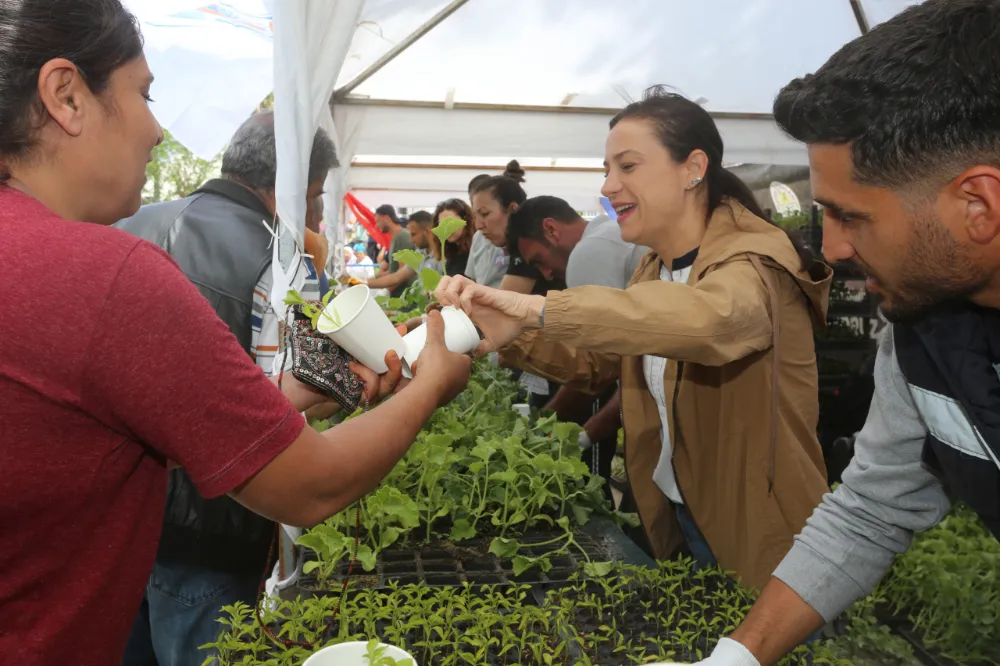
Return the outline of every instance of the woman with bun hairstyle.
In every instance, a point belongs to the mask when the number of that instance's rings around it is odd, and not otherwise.
[[[509,266],[509,258],[504,250],[490,242],[475,224],[475,216],[473,212],[473,236],[469,252],[466,269],[464,275],[476,283],[492,287],[500,287],[503,282]],[[471,203],[474,193],[479,185],[494,177],[487,174],[480,174],[471,179],[468,186],[469,198]]]
[[[507,229],[510,215],[528,198],[521,184],[525,182],[524,171],[516,160],[511,160],[502,175],[473,181],[471,200],[477,228],[493,245],[509,255],[510,259],[506,275],[500,286],[503,290],[521,293],[544,295],[550,289],[565,289],[565,283],[560,280],[547,280],[532,266],[515,253],[510,255],[507,240]]]
[[[723,140],[711,116],[697,104],[656,87],[612,119],[606,145],[606,180],[601,192],[615,205],[623,241],[651,247],[626,291],[590,286],[534,296],[490,289],[455,278],[444,278],[435,295],[442,304],[463,306],[486,336],[483,351],[500,350],[505,363],[594,394],[620,377],[626,471],[648,545],[654,557],[664,560],[684,544],[700,566],[719,565],[751,588],[764,586],[828,488],[823,457],[817,440],[818,386],[813,330],[824,325],[832,271],[766,218],[747,186],[723,166]]]

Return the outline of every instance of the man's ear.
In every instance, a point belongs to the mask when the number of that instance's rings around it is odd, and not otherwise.
[[[556,245],[561,237],[562,229],[560,224],[554,218],[547,218],[543,220],[542,227],[545,240],[551,245]]]
[[[1000,234],[1000,169],[988,166],[976,166],[966,171],[955,181],[956,187],[952,188],[960,214],[964,215],[966,230],[970,240],[978,244],[985,245],[992,243]]]

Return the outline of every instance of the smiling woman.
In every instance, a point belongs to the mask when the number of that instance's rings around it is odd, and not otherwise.
[[[813,327],[824,325],[831,271],[764,218],[747,187],[723,167],[723,141],[707,111],[682,97],[653,88],[642,101],[630,105],[612,120],[606,147],[608,173],[603,192],[618,210],[622,240],[651,247],[625,291],[589,286],[534,297],[497,291],[459,279],[443,280],[437,295],[442,303],[463,305],[506,363],[594,394],[620,377],[627,471],[651,554],[665,559],[683,544],[703,567],[718,564],[752,587],[763,586],[826,489],[825,468],[816,436],[818,406]]]

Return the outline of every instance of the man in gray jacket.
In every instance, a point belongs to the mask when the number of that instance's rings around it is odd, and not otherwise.
[[[882,312],[893,325],[882,337],[875,373],[876,391],[866,424],[857,437],[855,456],[838,489],[824,498],[742,626],[703,663],[713,666],[772,664],[857,599],[870,593],[898,555],[909,547],[913,533],[931,528],[947,514],[952,497],[971,507],[995,536],[1000,536],[1000,146],[1000,58],[995,43],[1000,17],[1000,0],[930,0],[904,12],[841,49],[816,73],[791,82],[775,99],[774,118],[787,133],[808,145],[814,197],[825,208],[823,250],[830,261],[850,261],[868,273],[867,289],[882,296]]]
[[[152,242],[168,252],[213,307],[257,365],[271,376],[280,368],[278,318],[269,304],[272,279],[271,266],[273,238],[270,227],[275,217],[274,186],[277,168],[273,112],[252,115],[235,133],[222,159],[222,178],[210,180],[188,197],[142,207],[134,217],[118,222],[117,227]],[[156,562],[127,647],[123,666],[177,666],[201,663],[208,655],[197,648],[215,639],[219,607],[239,601],[254,605],[275,529],[273,522],[250,511],[228,496],[208,500],[201,497],[183,469],[172,470],[163,529]],[[317,130],[309,159],[307,213],[311,224],[322,217],[322,188],[328,173],[337,163],[333,142],[323,130]],[[303,298],[316,300],[320,296],[317,270],[307,259]]]

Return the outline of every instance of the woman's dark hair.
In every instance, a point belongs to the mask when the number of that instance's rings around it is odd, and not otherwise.
[[[440,250],[438,238],[432,234],[432,243],[438,259],[444,256],[449,256],[449,249],[456,248],[459,253],[466,254],[470,251],[473,237],[475,232],[474,221],[471,207],[465,202],[459,199],[449,199],[438,204],[433,215],[432,227],[436,228],[444,211],[454,211],[460,218],[466,222],[461,238],[456,242],[445,242],[444,253]]]
[[[756,200],[748,186],[737,176],[723,166],[724,144],[715,122],[707,111],[699,105],[678,94],[670,92],[663,86],[653,86],[645,91],[642,100],[629,104],[610,121],[610,128],[614,128],[620,121],[627,119],[643,119],[652,123],[662,144],[668,151],[675,162],[684,163],[695,150],[702,150],[708,156],[708,164],[703,183],[698,187],[704,187],[707,193],[709,217],[728,198],[737,201],[759,218],[770,221]],[[800,257],[803,270],[808,270],[814,262],[814,257],[810,249],[794,236],[788,236]]]
[[[488,191],[491,195],[504,209],[508,209],[511,204],[521,205],[528,198],[520,183],[525,182],[524,171],[516,160],[511,160],[502,175],[488,177],[479,181],[469,192],[473,196],[479,193]]]
[[[474,193],[479,184],[488,179],[492,177],[488,174],[479,174],[471,179],[468,185],[467,191],[468,191],[470,198]]]
[[[141,55],[143,44],[138,22],[119,0],[0,0],[0,129],[0,160],[21,159],[34,147],[37,131],[45,122],[45,113],[37,94],[39,73],[45,63],[55,58],[64,58],[76,65],[91,91],[97,96],[107,88],[112,74],[120,67]],[[8,179],[7,167],[0,165],[0,180]]]

